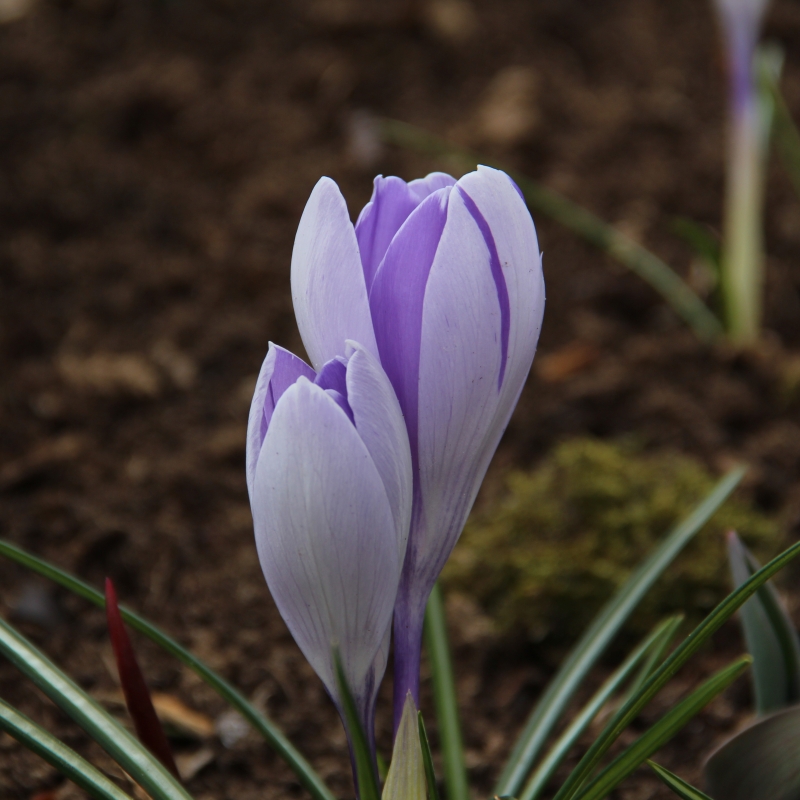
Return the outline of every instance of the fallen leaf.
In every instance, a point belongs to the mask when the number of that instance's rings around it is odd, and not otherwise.
[[[215,757],[214,751],[210,748],[204,747],[194,753],[178,755],[176,760],[181,779],[185,782],[189,781],[205,767],[213,761]]]
[[[213,720],[204,714],[190,708],[177,698],[172,695],[160,693],[153,693],[152,700],[157,713],[162,722],[173,725],[180,730],[200,738],[209,738],[215,734],[215,728]]]

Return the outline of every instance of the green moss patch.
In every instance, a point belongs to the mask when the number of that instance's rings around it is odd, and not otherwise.
[[[536,470],[509,474],[507,495],[497,504],[473,514],[442,576],[446,586],[474,597],[504,633],[521,633],[535,640],[573,638],[583,631],[603,604],[673,526],[689,514],[714,486],[716,478],[697,460],[677,454],[645,454],[633,446],[581,438],[559,445]],[[779,551],[784,537],[778,521],[759,512],[742,499],[732,498],[718,512],[647,595],[630,623],[633,630],[645,630],[666,614],[681,610],[693,620],[705,613],[731,589],[723,533],[734,528],[758,557],[766,559]]]

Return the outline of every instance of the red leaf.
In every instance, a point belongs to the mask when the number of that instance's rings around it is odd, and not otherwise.
[[[105,587],[107,622],[111,641],[114,652],[122,688],[129,713],[133,721],[139,739],[164,765],[175,777],[179,777],[170,746],[154,708],[150,694],[137,661],[119,610],[115,588],[110,578],[106,578]]]

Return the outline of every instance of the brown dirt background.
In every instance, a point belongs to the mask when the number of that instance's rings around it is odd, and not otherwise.
[[[243,470],[245,422],[253,383],[269,339],[302,353],[288,293],[293,234],[305,201],[320,174],[339,181],[355,218],[378,171],[411,179],[447,163],[375,144],[369,114],[384,114],[417,124],[506,161],[620,226],[687,274],[692,255],[669,226],[681,214],[718,229],[723,186],[724,82],[711,4],[679,0],[471,0],[465,5],[335,0],[41,0],[23,18],[0,26],[0,533],[97,584],[112,575],[122,599],[164,627],[260,703],[344,798],[351,793],[345,738],[321,686],[296,649],[274,608],[256,561]],[[584,433],[608,438],[636,432],[651,449],[672,448],[695,454],[720,471],[739,458],[753,466],[745,488],[765,510],[783,514],[793,539],[800,519],[800,268],[800,205],[780,165],[773,158],[766,215],[768,258],[764,345],[750,352],[700,345],[640,280],[538,214],[549,302],[537,364],[563,364],[564,352],[595,352],[583,367],[559,379],[536,367],[490,474],[489,493],[507,467],[534,464],[557,440]],[[532,644],[498,640],[466,597],[449,602],[470,772],[477,796],[488,789],[559,654]],[[6,613],[87,689],[102,697],[115,690],[102,614],[5,563],[0,564],[0,599]],[[187,784],[197,799],[305,797],[286,767],[252,734],[228,749],[212,737],[213,760]],[[689,780],[699,780],[700,757],[747,717],[751,691],[743,679],[688,727],[659,759]],[[54,771],[4,737],[0,739],[0,795],[5,798],[80,797]],[[151,685],[215,719],[225,707],[198,679],[139,637],[135,640]],[[0,665],[0,693],[110,770],[109,760],[5,662]],[[800,3],[776,0],[768,16],[767,33],[787,49],[783,88],[796,119],[800,118]],[[639,730],[696,681],[742,650],[737,630],[730,625],[645,715]],[[671,797],[643,769],[613,796],[627,799]],[[381,747],[389,744],[386,694],[378,720]],[[485,120],[511,113],[499,132]],[[178,750],[192,754],[201,743],[185,741]]]

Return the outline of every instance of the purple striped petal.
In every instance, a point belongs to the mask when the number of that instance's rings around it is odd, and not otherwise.
[[[422,347],[420,351],[418,444],[422,515],[419,532],[412,530],[412,548],[420,570],[431,586],[460,534],[483,477],[519,397],[534,356],[544,310],[544,289],[538,242],[530,215],[508,177],[495,169],[481,168],[459,180],[458,191],[451,194],[447,225],[429,275],[422,324]]]
[[[467,209],[481,232],[489,254],[491,274],[495,284],[500,309],[501,323],[500,341],[501,347],[501,361],[498,379],[498,390],[501,388],[504,376],[508,351],[508,344],[510,321],[510,313],[508,291],[500,262],[496,245],[492,232],[486,220],[475,203],[462,186],[458,186],[459,191]]]
[[[380,676],[374,673],[391,619],[401,565],[396,542],[395,521],[381,476],[359,433],[324,390],[302,378],[285,392],[276,407],[257,462],[252,505],[259,559],[275,603],[296,641],[332,696],[338,702],[332,647],[338,646],[347,680],[363,716],[369,713]]]
[[[379,176],[375,178],[372,198],[362,211],[355,226],[365,277],[366,285],[369,291],[377,271],[394,236],[415,208],[427,197],[435,191],[455,184],[455,179],[448,175],[438,172],[408,183],[397,177],[391,176],[386,178]]]
[[[314,381],[314,372],[304,361],[285,349],[270,343],[267,355],[264,360],[257,381],[248,421],[246,453],[246,480],[251,499],[253,494],[253,484],[258,457],[277,402],[287,389],[301,376]]]
[[[485,167],[462,178],[449,196],[446,224],[426,280],[420,333],[419,366],[413,376],[417,388],[418,406],[404,405],[415,462],[415,490],[411,529],[395,614],[395,724],[399,722],[407,690],[417,697],[422,621],[428,594],[460,534],[481,483],[527,377],[538,340],[544,305],[544,290],[539,249],[532,220],[512,181],[503,173]],[[412,428],[409,409],[416,412]]]
[[[416,455],[419,366],[423,304],[429,273],[445,226],[450,188],[443,188],[428,196],[411,215],[395,236],[375,277],[370,295],[370,304],[381,363],[393,386],[404,414],[411,447],[412,462],[416,460]]]
[[[292,256],[291,279],[293,302],[299,330],[312,364],[318,371],[329,360],[344,353],[345,339],[354,339],[376,355],[377,351],[370,315],[368,297],[357,241],[344,199],[335,183],[330,178],[323,178],[315,186],[300,220]]]

